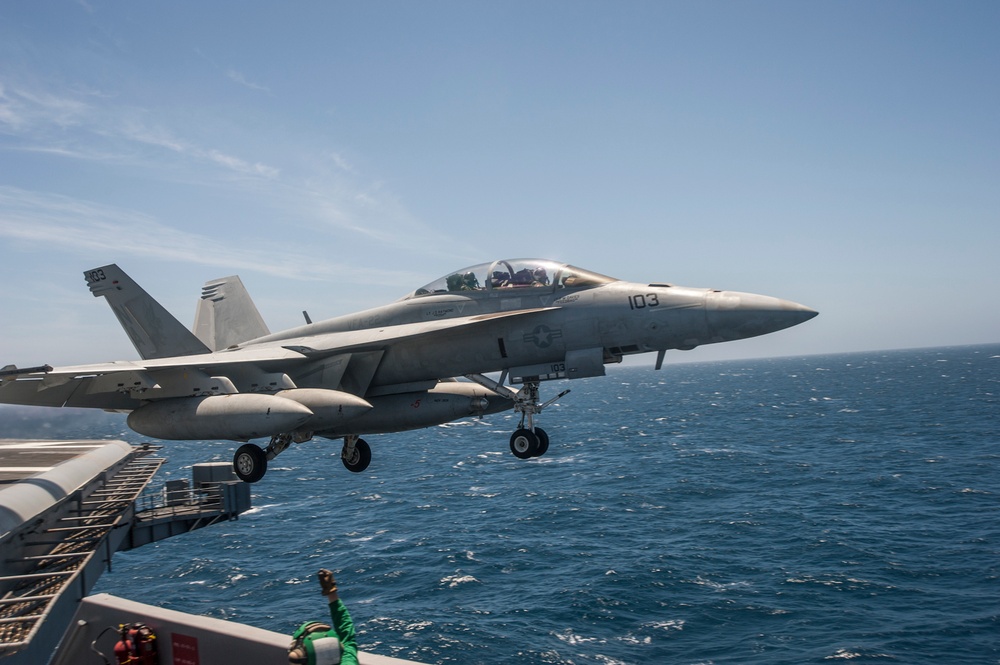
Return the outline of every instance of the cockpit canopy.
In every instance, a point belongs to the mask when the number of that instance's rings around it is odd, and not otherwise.
[[[543,259],[513,259],[495,261],[465,268],[438,279],[408,295],[404,299],[444,293],[463,292],[500,292],[508,289],[535,288],[555,289],[589,287],[617,281],[613,278],[565,264]]]

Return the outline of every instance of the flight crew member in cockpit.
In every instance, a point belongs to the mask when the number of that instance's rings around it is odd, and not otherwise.
[[[339,598],[336,581],[331,571],[322,568],[317,574],[322,593],[327,597],[333,627],[319,622],[309,622],[302,625],[293,635],[293,641],[289,649],[289,663],[296,665],[333,665],[337,663],[344,665],[358,665],[356,637],[353,622],[347,609]]]

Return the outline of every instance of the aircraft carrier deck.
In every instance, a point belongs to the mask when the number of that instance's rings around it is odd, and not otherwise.
[[[143,623],[153,631],[159,663],[179,665],[209,665],[238,662],[286,664],[289,636],[240,624],[164,609],[104,594],[87,596],[115,553],[234,518],[250,508],[250,486],[235,479],[231,464],[217,463],[194,465],[191,481],[169,481],[163,491],[151,493],[147,488],[163,461],[155,447],[108,440],[0,440],[0,662],[4,665],[103,665],[111,662],[120,624]],[[409,661],[360,652],[360,662],[366,665],[419,665]]]

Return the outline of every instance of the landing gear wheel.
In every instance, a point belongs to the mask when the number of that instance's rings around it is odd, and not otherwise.
[[[547,452],[549,445],[549,437],[543,428],[535,427],[534,432],[538,440],[538,445],[534,456],[539,457],[543,455]]]
[[[539,439],[534,432],[525,428],[520,428],[511,435],[510,442],[510,448],[512,453],[520,459],[527,459],[536,455],[539,445]]]
[[[233,459],[233,465],[236,475],[243,481],[249,483],[254,483],[262,479],[266,472],[267,468],[267,459],[265,451],[255,444],[244,444],[236,452]]]
[[[363,439],[357,439],[353,452],[349,457],[342,456],[342,461],[345,467],[350,471],[358,474],[368,468],[372,458],[372,453],[369,444]]]

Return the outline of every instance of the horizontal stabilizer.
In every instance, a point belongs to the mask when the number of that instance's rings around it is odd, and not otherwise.
[[[138,352],[143,359],[153,359],[209,353],[209,349],[194,335],[115,264],[105,266],[84,272],[88,286],[96,298],[104,296]]]
[[[0,379],[9,379],[24,375],[36,373],[43,373],[52,371],[54,367],[47,365],[24,368],[19,368],[14,365],[8,365],[0,369]]]

